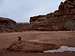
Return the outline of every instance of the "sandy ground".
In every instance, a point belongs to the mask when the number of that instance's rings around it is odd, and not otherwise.
[[[75,56],[75,52],[68,52],[56,53],[30,53],[18,52],[13,52],[3,51],[5,52],[0,52],[0,56]]]
[[[61,45],[74,46],[75,48],[75,31],[65,31],[67,32],[63,31],[27,31],[25,32],[20,32],[6,33],[0,33],[0,49],[4,48],[6,48],[12,43],[17,40],[17,37],[20,36],[21,36],[23,40],[28,41],[34,41],[35,42],[36,41],[48,43],[52,43],[56,44]],[[75,56],[75,52],[69,52],[55,53],[27,53],[19,52],[21,53],[17,52],[13,52],[3,51],[4,52],[0,52],[0,56]],[[2,50],[0,50],[0,51],[1,51]]]
[[[43,31],[45,32],[39,31],[29,31],[25,32],[21,32],[7,33],[0,33],[0,48],[5,48],[9,46],[12,42],[16,41],[18,36],[21,36],[23,40],[29,41],[27,40],[32,41],[37,41],[41,42],[52,43],[60,45],[66,45],[71,46],[75,46],[75,31],[65,31],[67,32],[63,31]]]

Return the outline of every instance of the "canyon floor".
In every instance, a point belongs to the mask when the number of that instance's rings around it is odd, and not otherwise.
[[[0,56],[75,56],[75,52],[64,52],[60,53],[62,52],[58,53],[30,53],[18,52],[4,52],[2,53],[1,51]]]
[[[0,33],[0,49],[8,48],[9,44],[10,45],[15,41],[17,41],[17,37],[20,36],[22,37],[22,40],[29,41],[37,42],[50,43],[56,44],[61,46],[61,45],[75,47],[75,31],[28,31],[24,32],[20,32],[6,33]],[[57,53],[31,53],[17,52],[12,52],[1,50],[0,51],[0,56],[75,56],[75,52],[65,52],[59,53],[61,52]]]

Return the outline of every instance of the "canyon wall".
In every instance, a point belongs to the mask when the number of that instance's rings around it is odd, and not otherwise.
[[[44,30],[49,31],[60,31],[58,30],[63,31],[65,31],[70,30],[68,31],[75,30],[75,0],[66,0],[65,2],[61,2],[58,8],[58,10],[57,10],[52,13],[51,13],[44,15],[34,16],[30,18],[30,22],[32,29],[33,30],[37,30],[46,31]]]

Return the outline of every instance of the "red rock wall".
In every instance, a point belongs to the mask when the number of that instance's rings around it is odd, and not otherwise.
[[[30,23],[31,23],[32,27],[33,30],[52,30],[52,31],[55,30],[56,31],[62,30],[63,31],[63,30],[75,30],[75,23],[74,23],[75,22],[75,1],[74,0],[72,1],[71,0],[67,0],[64,3],[62,2],[60,3],[60,5],[59,5],[59,9],[54,12],[54,13],[50,13],[46,15],[35,16],[30,18]],[[69,23],[66,22],[70,22],[70,26]],[[67,25],[64,24],[67,24]],[[68,25],[68,27],[67,26]],[[73,25],[72,25],[73,24]],[[66,27],[65,27],[66,26]],[[69,28],[70,27],[70,28]]]

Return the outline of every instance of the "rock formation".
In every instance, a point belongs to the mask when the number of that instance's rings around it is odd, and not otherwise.
[[[31,30],[31,27],[29,23],[16,23],[16,27],[15,31],[19,32],[20,31],[27,31]]]
[[[8,25],[15,24],[16,22],[8,18],[6,18],[0,17],[0,25],[6,25],[10,24]]]
[[[3,32],[8,31],[6,32],[11,31],[14,29],[16,22],[8,18],[6,18],[0,17],[0,32]]]
[[[8,18],[0,17],[0,32],[20,32],[25,31],[29,31],[31,27],[29,23],[16,23],[15,21]]]
[[[66,30],[70,30],[68,31],[75,30],[75,0],[66,0],[65,2],[61,2],[59,6],[58,10],[55,11],[55,12],[47,14],[48,15],[43,15],[35,16],[30,18],[30,22],[33,30],[47,30],[50,31],[48,30],[53,31],[55,30],[56,31],[62,30],[60,31]]]

